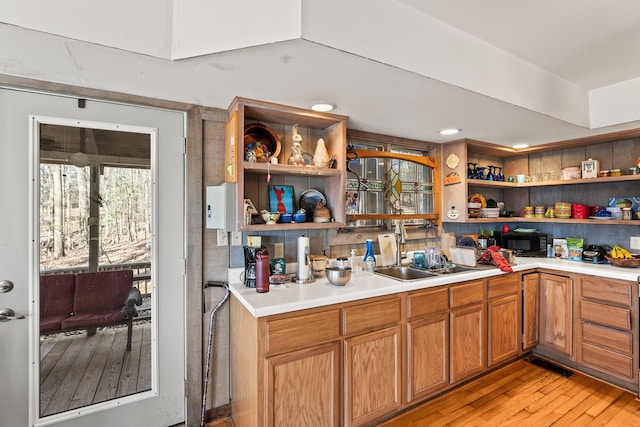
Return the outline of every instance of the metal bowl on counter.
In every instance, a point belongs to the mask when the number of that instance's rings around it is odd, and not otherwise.
[[[325,272],[326,276],[330,283],[337,286],[344,286],[350,280],[352,271],[350,267],[335,266],[337,267],[326,267]]]

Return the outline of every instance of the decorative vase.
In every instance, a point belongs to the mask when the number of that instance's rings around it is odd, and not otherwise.
[[[318,139],[316,148],[313,159],[315,167],[328,167],[330,157],[326,148],[324,140],[321,138]]]

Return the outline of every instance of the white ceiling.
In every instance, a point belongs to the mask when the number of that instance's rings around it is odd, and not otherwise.
[[[604,4],[599,0],[483,0],[289,0],[214,2],[207,0],[63,0],[34,0],[27,2],[0,0],[0,73],[222,108],[226,108],[235,95],[308,108],[313,101],[326,100],[338,104],[336,113],[349,116],[349,128],[441,143],[462,137],[509,145],[520,143],[536,144],[640,127],[640,3],[635,0],[613,0]],[[447,126],[463,128],[459,137],[441,137],[436,131]]]

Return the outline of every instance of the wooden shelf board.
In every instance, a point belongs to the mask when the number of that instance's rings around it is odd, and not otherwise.
[[[512,217],[499,217],[497,218],[469,218],[465,221],[468,223],[506,223],[515,222],[538,223],[560,223],[583,224],[621,225],[640,225],[640,221],[636,220],[605,220],[583,219],[577,219],[569,218],[565,219],[555,218],[534,218]]]
[[[328,168],[321,168],[313,166],[297,166],[277,164],[271,164],[255,162],[243,162],[244,173],[265,174],[269,173],[273,175],[293,175],[316,176],[336,176],[340,175],[344,172],[340,169]]]
[[[306,222],[304,223],[287,223],[265,224],[256,224],[238,227],[238,231],[247,232],[272,231],[308,230],[338,228],[344,228],[345,224],[341,222],[318,223],[310,222]]]
[[[471,186],[497,188],[517,188],[534,187],[557,186],[567,185],[586,184],[608,183],[634,181],[640,181],[640,175],[621,175],[623,176],[611,177],[561,180],[521,183],[515,183],[481,180],[467,179],[467,184]]]

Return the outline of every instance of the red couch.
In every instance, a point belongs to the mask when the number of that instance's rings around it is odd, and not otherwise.
[[[47,275],[40,276],[40,334],[54,333],[82,329],[86,329],[88,335],[93,335],[98,327],[127,323],[128,327],[127,351],[131,349],[132,319],[138,315],[136,307],[142,304],[140,292],[133,285],[133,272],[129,270],[120,270],[90,273]]]

